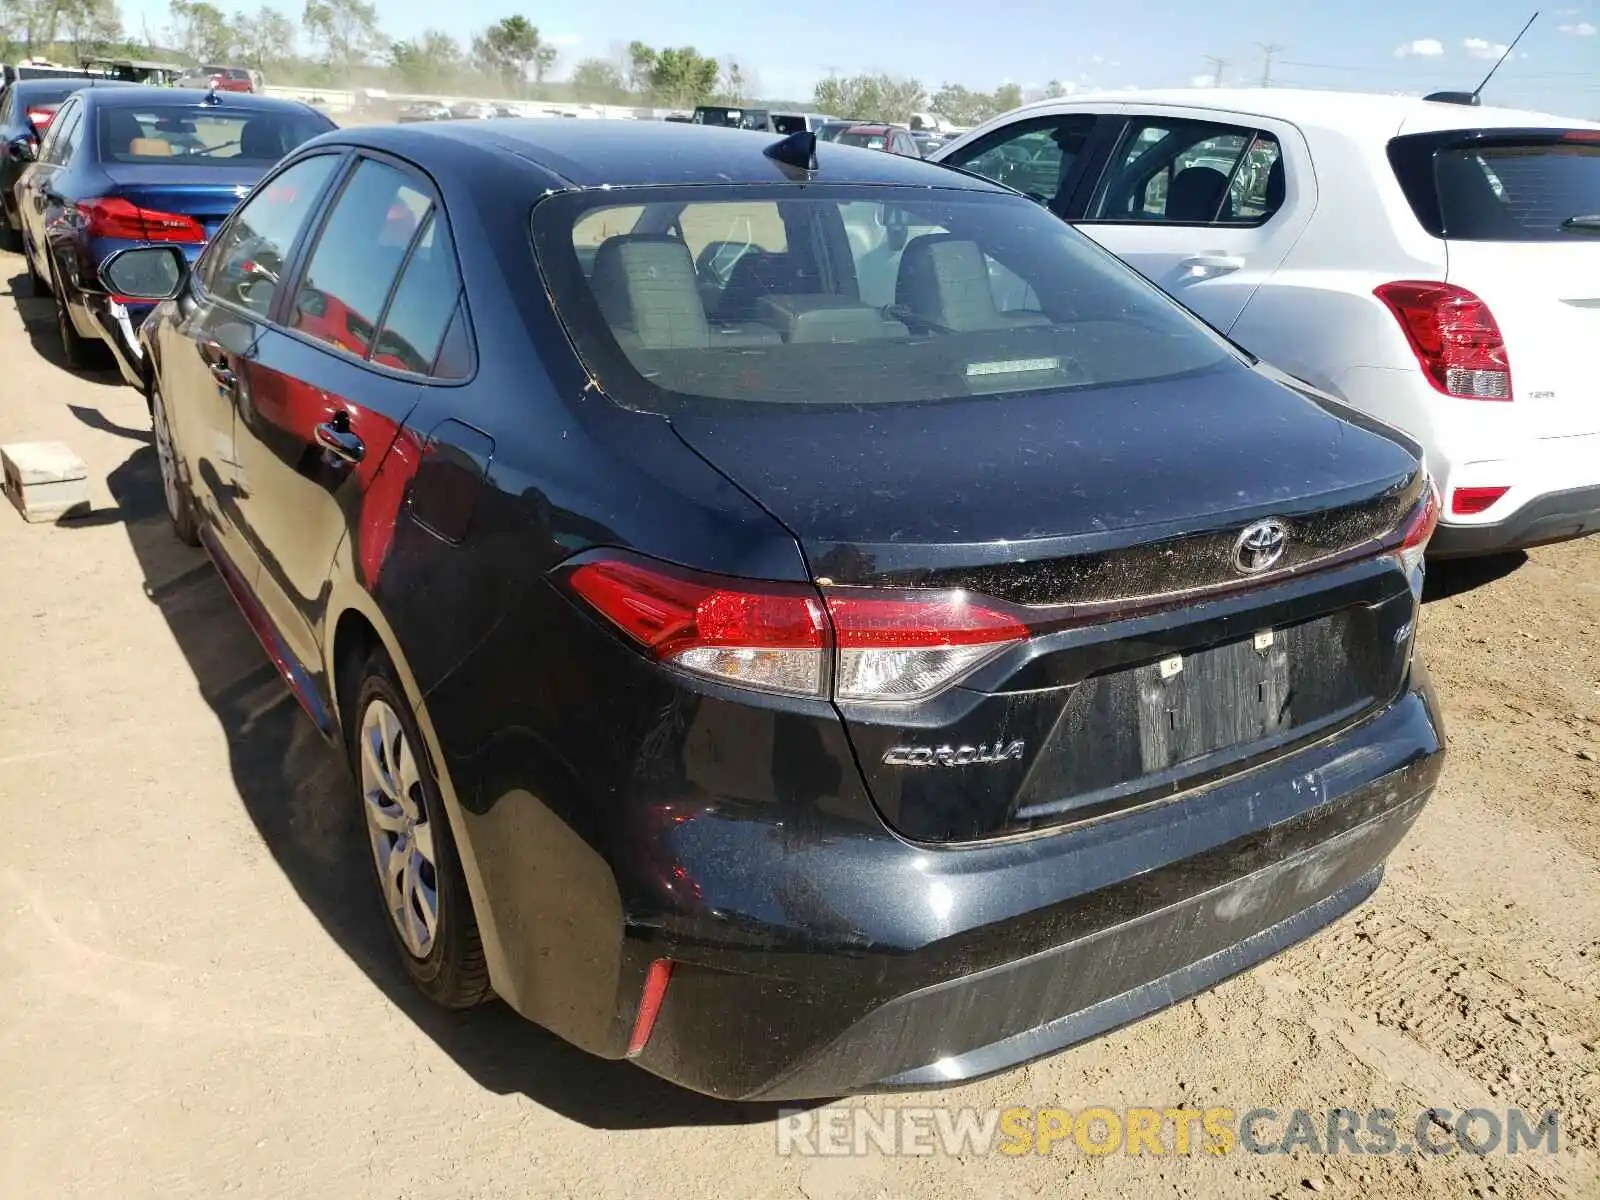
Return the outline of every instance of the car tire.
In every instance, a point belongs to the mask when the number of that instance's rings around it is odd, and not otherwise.
[[[158,386],[152,382],[149,393],[153,432],[166,509],[175,536],[182,542],[190,546],[200,546],[200,538],[192,501],[179,469],[177,453],[163,399]]]
[[[354,689],[346,735],[347,751],[362,807],[375,876],[389,931],[403,966],[418,988],[434,1002],[452,1009],[472,1008],[492,996],[485,956],[475,916],[438,787],[413,714],[388,656],[378,649],[366,660]],[[426,917],[431,906],[432,930]]]
[[[80,334],[73,323],[64,295],[64,289],[58,275],[52,274],[51,288],[54,298],[57,329],[64,365],[73,372],[81,371],[91,366],[89,341]]]

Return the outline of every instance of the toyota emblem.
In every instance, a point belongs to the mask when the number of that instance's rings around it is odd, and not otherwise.
[[[1287,547],[1289,535],[1286,525],[1280,520],[1274,518],[1257,521],[1245,527],[1235,541],[1232,554],[1234,566],[1243,574],[1252,575],[1267,571],[1280,563]]]

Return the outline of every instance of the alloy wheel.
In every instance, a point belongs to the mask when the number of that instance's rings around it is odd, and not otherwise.
[[[438,875],[434,832],[415,753],[392,706],[377,697],[365,708],[360,729],[359,754],[363,807],[386,908],[407,951],[418,960],[427,958],[434,946],[439,917]]]

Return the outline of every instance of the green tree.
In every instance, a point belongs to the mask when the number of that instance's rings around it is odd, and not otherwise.
[[[238,55],[243,65],[262,71],[293,60],[297,30],[292,20],[278,9],[264,3],[254,14],[242,14],[235,19],[234,26]]]
[[[483,69],[499,77],[504,84],[520,94],[531,70],[541,83],[544,74],[554,62],[555,50],[543,42],[536,26],[520,15],[513,15],[491,26],[474,41],[475,56]]]
[[[1040,99],[1053,99],[1060,98],[1068,94],[1067,88],[1058,80],[1051,80],[1043,88],[1040,95]]]
[[[462,48],[457,40],[447,32],[436,29],[428,29],[418,38],[391,43],[389,53],[392,65],[409,87],[419,91],[444,85],[460,73],[464,61]]]
[[[590,103],[621,104],[630,99],[626,81],[621,70],[616,64],[599,58],[588,58],[580,62],[574,67],[570,79],[571,87],[578,100]]]
[[[919,80],[902,79],[880,73],[843,78],[831,77],[818,83],[814,92],[813,102],[819,111],[854,120],[874,120],[906,124],[912,112],[921,109],[927,101],[925,91]]]
[[[375,5],[367,0],[306,0],[302,21],[303,32],[312,44],[322,46],[325,65],[344,72],[367,62],[386,48],[388,40],[378,27]]]
[[[652,85],[652,75],[656,65],[657,53],[653,48],[640,41],[632,41],[627,48],[628,74],[628,85],[630,90],[641,95],[646,94]]]
[[[706,101],[715,91],[719,75],[719,66],[716,59],[700,55],[693,47],[666,48],[657,53],[650,75],[651,93],[663,104],[674,107],[691,107]]]
[[[61,17],[67,40],[72,44],[72,61],[76,62],[86,54],[99,51],[123,39],[121,15],[115,0],[68,0],[62,7]]]
[[[1013,83],[1006,83],[996,90],[991,99],[994,111],[991,115],[1007,112],[1020,106],[1023,102],[1022,90],[1019,84]]]
[[[221,9],[206,0],[170,0],[172,23],[169,35],[179,49],[190,58],[201,63],[224,63],[233,58],[237,40],[235,28]]]

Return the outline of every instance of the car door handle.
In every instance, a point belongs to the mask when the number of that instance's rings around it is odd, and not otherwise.
[[[1221,252],[1204,252],[1181,259],[1179,265],[1191,273],[1198,275],[1212,275],[1223,274],[1238,270],[1245,266],[1245,261],[1242,257]]]
[[[364,441],[350,429],[348,414],[339,411],[328,421],[317,425],[314,431],[317,444],[332,455],[348,463],[360,463],[365,453]]]
[[[228,365],[227,350],[217,341],[207,338],[199,341],[200,354],[214,380],[221,386],[231,388],[237,384],[237,376],[234,370]]]

